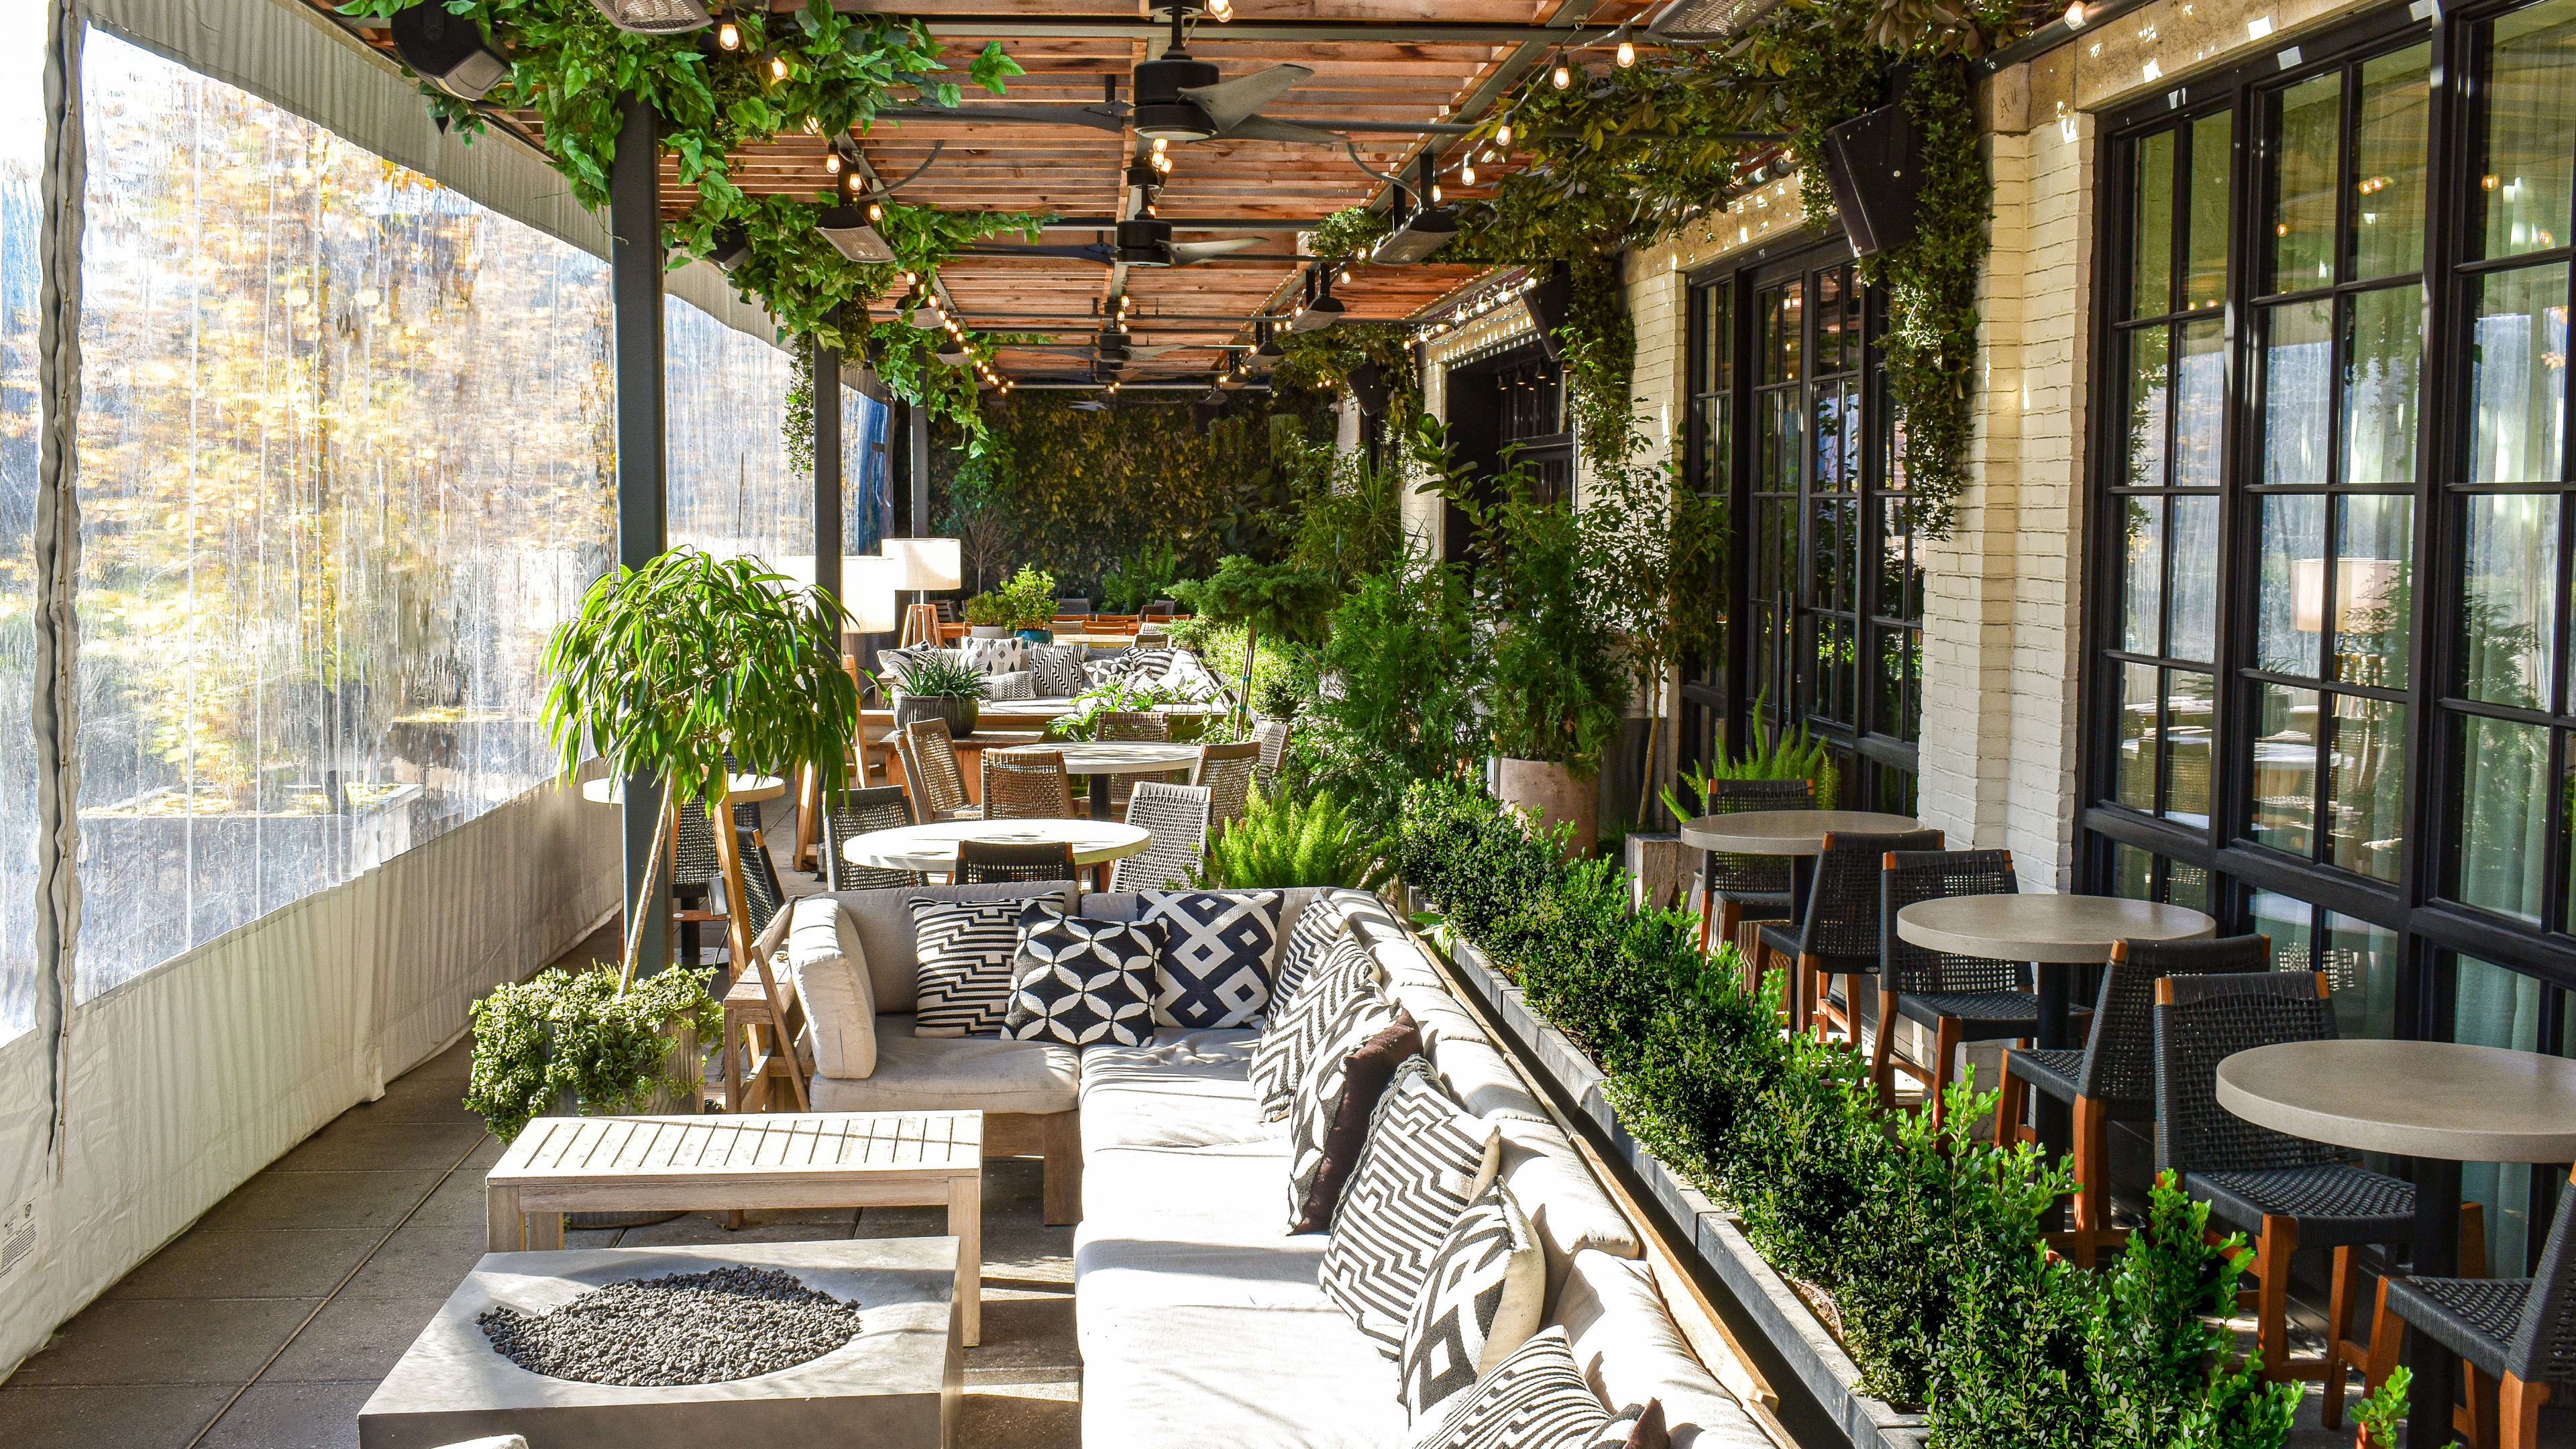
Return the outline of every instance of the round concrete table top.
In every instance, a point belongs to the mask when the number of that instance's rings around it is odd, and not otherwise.
[[[2125,939],[2164,941],[2214,936],[2217,923],[2208,915],[2190,908],[2111,897],[2045,894],[1996,894],[1954,897],[1914,903],[1899,910],[1897,921],[1898,936],[1909,943],[1954,954],[2003,960],[2059,964],[2081,964],[2107,961],[2116,942]]]
[[[1825,834],[1903,834],[1924,828],[1913,818],[1880,813],[1834,810],[1793,809],[1766,811],[1750,811],[1700,817],[1683,823],[1679,833],[1684,847],[1733,854],[1765,856],[1812,856],[1822,854]]]
[[[786,782],[782,777],[754,774],[730,774],[728,778],[728,792],[731,803],[751,803],[781,798],[786,792]],[[608,804],[624,804],[623,780],[602,778],[582,782],[580,789],[583,798],[591,803]]]
[[[957,820],[874,831],[853,837],[843,844],[844,857],[853,864],[945,875],[955,871],[959,843],[966,840],[999,844],[1071,843],[1077,867],[1095,865],[1142,852],[1152,840],[1144,827],[1085,818],[1043,819]]]
[[[1168,772],[1194,766],[1199,758],[1199,746],[1150,742],[1073,742],[1042,747],[1061,749],[1068,775],[1116,775]]]
[[[2303,1138],[2358,1150],[2465,1162],[2554,1163],[2576,1160],[2576,1060],[2494,1047],[2440,1042],[2338,1039],[2273,1044],[2229,1056],[2216,1069],[2215,1095],[2220,1105],[2250,1122]]]

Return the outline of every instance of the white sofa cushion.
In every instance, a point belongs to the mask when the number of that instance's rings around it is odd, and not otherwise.
[[[1401,1396],[1412,1424],[1425,1427],[1540,1327],[1546,1283],[1546,1260],[1527,1219],[1507,1188],[1496,1182],[1470,1204],[1435,1254],[1404,1331],[1399,1358]]]
[[[1392,1391],[1392,1373],[1339,1312],[1317,1294],[1307,1306],[1223,1307],[1188,1304],[1112,1310],[1084,1298],[1076,1319],[1083,1366],[1081,1442],[1093,1446],[1223,1446],[1227,1449],[1392,1449],[1403,1444],[1406,1418]]]
[[[855,926],[837,900],[819,895],[795,900],[787,942],[788,966],[806,1017],[806,1037],[812,1052],[814,1070],[827,1077],[858,1080],[871,1076],[877,1063],[876,1016],[871,979]]]
[[[1439,1041],[1430,1053],[1451,1092],[1472,1115],[1497,1119],[1514,1118],[1535,1122],[1549,1121],[1547,1113],[1523,1081],[1491,1043],[1453,1035]]]
[[[1172,1150],[1252,1150],[1272,1155],[1284,1152],[1284,1124],[1266,1121],[1259,1116],[1257,1096],[1245,1075],[1256,1033],[1243,1029],[1211,1029],[1197,1032],[1158,1033],[1152,1044],[1135,1048],[1095,1047],[1081,1053],[1082,1146],[1086,1157],[1109,1148],[1130,1147]]]
[[[1691,1352],[1652,1283],[1645,1264],[1593,1251],[1577,1252],[1552,1319],[1564,1327],[1577,1369],[1606,1404],[1625,1405],[1661,1399],[1673,1449],[1765,1449],[1771,1442],[1732,1395],[1719,1385]]]
[[[929,1111],[979,1109],[987,1112],[1042,1114],[1074,1110],[1080,1101],[1076,1050],[1052,1043],[1015,1041],[996,1037],[922,1038],[915,1036],[910,1015],[881,1013],[876,1028],[878,1051],[875,1073],[861,1081],[818,1076],[808,1087],[816,1111]]]
[[[1633,1227],[1600,1186],[1572,1140],[1551,1123],[1501,1118],[1490,1119],[1503,1137],[1500,1176],[1528,1212],[1547,1253],[1550,1304],[1566,1280],[1572,1257],[1587,1249],[1631,1259],[1642,1256],[1643,1246]]]

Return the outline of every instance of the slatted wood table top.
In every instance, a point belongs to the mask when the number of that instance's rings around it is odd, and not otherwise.
[[[749,1183],[784,1187],[785,1180],[809,1175],[944,1178],[960,1172],[980,1173],[983,1127],[979,1110],[942,1113],[831,1113],[677,1116],[540,1118],[530,1122],[487,1176],[487,1183],[528,1189],[600,1179],[673,1181],[691,1179],[732,1187]]]

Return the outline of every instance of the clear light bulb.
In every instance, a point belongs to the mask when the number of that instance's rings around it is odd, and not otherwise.
[[[1496,134],[1497,141],[1500,145],[1508,147],[1512,144],[1514,136],[1514,128],[1507,122],[1500,126]]]
[[[739,50],[742,43],[742,33],[737,23],[729,19],[719,26],[716,38],[721,49],[729,52]]]
[[[1624,38],[1619,41],[1615,54],[1616,64],[1623,68],[1633,67],[1636,59],[1636,51],[1632,42]]]
[[[1476,171],[1472,164],[1461,166],[1460,177],[1461,183],[1467,185],[1474,185],[1476,181]]]
[[[868,220],[872,223],[882,219],[883,213],[882,205],[871,203],[867,212]]]
[[[1152,149],[1155,154],[1160,154],[1166,151],[1168,143],[1167,138],[1158,136],[1152,139]]]
[[[1440,204],[1443,199],[1443,190],[1436,182],[1431,189],[1431,200],[1434,205]]]
[[[782,57],[772,55],[769,66],[773,80],[782,81],[788,78],[789,70],[786,62]]]
[[[843,165],[842,159],[838,153],[827,152],[824,162],[824,166],[828,173],[837,175],[841,172]]]
[[[1563,90],[1570,88],[1572,80],[1570,68],[1560,61],[1554,68],[1552,74],[1552,84],[1556,89]]]
[[[1234,12],[1231,0],[1208,0],[1208,13],[1221,22],[1230,21]]]
[[[2063,16],[2064,22],[2070,30],[2080,30],[2087,24],[2088,17],[2084,0],[2072,0]]]

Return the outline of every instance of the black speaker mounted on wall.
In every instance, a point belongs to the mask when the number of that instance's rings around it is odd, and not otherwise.
[[[1371,418],[1384,417],[1393,387],[1376,362],[1366,361],[1352,369],[1349,375],[1349,383],[1362,415]]]
[[[1921,142],[1901,98],[1827,129],[1824,146],[1827,179],[1855,256],[1868,256],[1900,247],[1916,236],[1918,203],[1923,181]]]
[[[1566,263],[1560,261],[1553,264],[1550,271],[1524,294],[1522,300],[1535,325],[1540,346],[1550,361],[1560,360],[1560,344],[1556,331],[1565,321],[1570,307],[1572,284],[1570,270]]]

